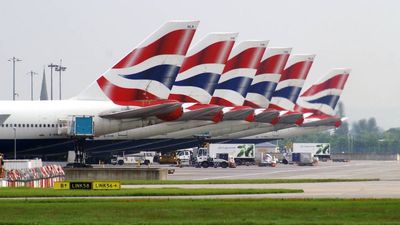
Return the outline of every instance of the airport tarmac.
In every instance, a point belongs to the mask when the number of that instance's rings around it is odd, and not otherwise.
[[[379,181],[341,182],[315,183],[294,183],[272,184],[217,184],[209,185],[205,184],[193,185],[127,185],[123,188],[156,187],[201,188],[274,188],[303,189],[305,193],[272,194],[235,196],[235,198],[351,198],[400,198],[400,162],[396,161],[364,161],[334,162],[331,161],[327,162],[321,162],[316,166],[308,166],[286,165],[279,164],[275,167],[240,166],[236,168],[194,168],[190,167],[176,168],[175,173],[168,176],[168,180],[196,180],[219,179],[292,179],[307,178],[322,179],[326,178],[349,179],[379,179]],[[228,198],[233,196],[198,196],[197,198]]]
[[[380,179],[376,181],[344,182],[310,183],[293,183],[271,184],[217,184],[163,185],[123,185],[123,188],[140,188],[144,187],[161,188],[166,187],[189,188],[274,188],[303,189],[305,193],[272,194],[250,195],[238,195],[232,196],[228,195],[216,196],[179,196],[175,197],[169,196],[159,198],[199,198],[203,199],[212,198],[351,198],[400,198],[400,162],[396,161],[361,161],[339,162],[321,162],[316,166],[307,166],[287,165],[279,164],[275,167],[239,166],[236,168],[201,168],[185,167],[181,168],[162,165],[152,165],[152,167],[156,167],[175,168],[175,173],[167,176],[169,180],[190,180],[235,179],[299,179],[303,178],[318,179],[334,178],[339,179]]]
[[[340,162],[334,162],[330,161],[326,162],[321,162],[316,166],[302,166],[278,164],[277,167],[240,166],[236,168],[204,168],[182,167],[184,168],[170,167],[175,169],[175,173],[167,176],[169,180],[196,180],[219,179],[298,179],[302,178],[321,179],[333,178],[342,179],[369,179],[392,180],[400,180],[400,162],[396,161],[370,161],[358,160],[360,161]]]

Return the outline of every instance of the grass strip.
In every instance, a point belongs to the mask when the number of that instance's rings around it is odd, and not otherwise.
[[[61,225],[78,224],[154,224],[158,225],[165,224],[238,224],[323,224],[363,224],[367,225],[384,224],[398,224],[400,220],[400,200],[396,199],[380,200],[367,199],[363,200],[354,199],[350,200],[306,200],[246,199],[182,200],[149,200],[145,199],[125,200],[34,200],[20,201],[2,200],[0,206],[1,217],[0,224],[42,224],[46,225],[55,224]]]
[[[121,184],[126,185],[150,185],[155,184],[153,185],[168,184],[265,184],[286,183],[312,183],[335,182],[350,182],[373,181],[379,181],[379,179],[230,179],[224,180],[220,179],[218,180],[125,180],[121,181]]]
[[[44,189],[22,188],[0,188],[0,198],[19,197],[77,197],[100,196],[188,196],[211,195],[225,195],[248,194],[264,194],[287,193],[301,193],[304,191],[300,189],[234,189],[226,188],[222,189],[216,188],[167,188],[136,188],[132,189],[110,190],[64,190]]]

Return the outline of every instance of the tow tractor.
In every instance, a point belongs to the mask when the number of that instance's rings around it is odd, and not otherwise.
[[[233,157],[229,157],[228,154],[217,154],[217,157],[214,158],[210,157],[209,152],[207,148],[201,147],[202,148],[198,148],[184,149],[178,150],[176,154],[178,159],[177,165],[180,167],[187,166],[194,166],[198,168],[202,167],[204,168],[213,167],[215,168],[220,167],[224,168],[231,167],[235,167],[235,163],[234,162]]]
[[[230,167],[235,167],[235,164],[233,159],[233,157],[231,161],[223,158],[227,157],[226,154],[218,154],[216,158],[214,158],[210,157],[208,148],[198,148],[197,151],[197,155],[195,158],[195,164],[193,164],[197,167],[201,167],[205,168],[212,167],[216,168],[219,167],[225,168]]]
[[[193,164],[193,149],[189,148],[187,149],[181,149],[176,151],[176,155],[177,159],[176,162],[178,167],[188,166],[192,166]]]
[[[224,168],[231,167],[236,167],[233,157],[231,157],[227,154],[218,154],[214,157],[211,157],[209,151],[208,147],[209,145],[207,141],[210,137],[208,134],[201,134],[199,135],[194,135],[194,137],[198,139],[199,143],[198,142],[198,147],[195,148],[178,150],[177,153],[177,160],[178,166],[182,167],[184,165],[207,168],[211,166],[215,168],[220,167]]]

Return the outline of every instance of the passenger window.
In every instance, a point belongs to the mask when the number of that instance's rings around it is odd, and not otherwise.
[[[39,124],[39,127],[42,127],[42,124]]]
[[[21,124],[18,124],[18,127],[21,127]]]
[[[52,123],[52,127],[55,127],[54,123],[53,125]]]
[[[25,124],[22,124],[22,127],[25,127]]]

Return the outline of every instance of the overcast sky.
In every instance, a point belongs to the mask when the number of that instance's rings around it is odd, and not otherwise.
[[[400,5],[400,1],[368,1],[364,0],[356,1],[292,0],[268,1],[264,0],[256,1],[211,0],[191,1],[186,0],[134,1],[126,0],[94,1],[70,0],[66,1],[40,0],[12,1],[0,0],[0,100],[12,100],[12,64],[6,60],[14,56],[23,59],[16,66],[18,100],[30,99],[30,83],[28,71],[32,70],[39,73],[35,78],[35,99],[38,95],[43,66],[52,62],[57,64],[62,57],[64,65],[68,67],[63,77],[63,97],[71,97],[78,93],[165,21],[173,19],[195,19],[201,21],[193,42],[209,32],[222,31],[231,31],[240,32],[238,40],[255,39],[271,40],[269,46],[293,47],[292,53],[313,53],[317,55],[305,86],[307,87],[334,67],[348,67],[353,70],[341,99],[345,104],[347,116],[353,121],[374,116],[382,128],[400,127]],[[54,77],[55,87],[55,97],[58,98],[58,74]],[[49,82],[49,71],[46,67],[46,74]]]

